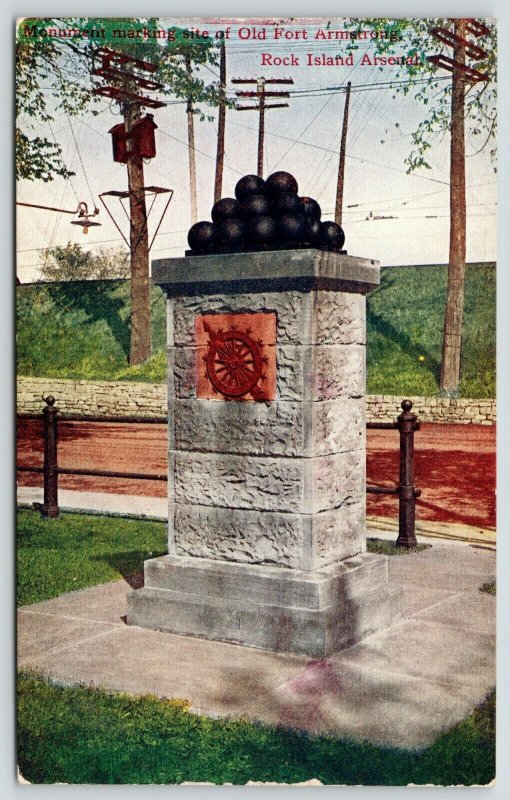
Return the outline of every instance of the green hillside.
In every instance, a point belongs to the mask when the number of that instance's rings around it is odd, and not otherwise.
[[[56,377],[78,379],[151,381],[163,382],[165,374],[166,305],[163,293],[158,287],[152,287],[152,328],[153,358],[141,367],[128,368],[129,342],[130,286],[127,280],[112,281],[86,281],[23,285],[17,287],[17,369],[19,375],[39,377]]]
[[[367,311],[367,342],[368,390],[370,394],[403,394],[434,395],[438,389],[446,291],[447,271],[444,265],[391,268],[382,269],[381,285],[369,295]],[[466,276],[461,377],[461,395],[465,397],[495,397],[496,342],[496,269],[494,264],[469,264],[466,271]]]
[[[165,377],[165,304],[163,292],[155,286],[152,290],[153,334],[153,358],[141,367],[128,367],[129,337],[129,281],[90,281],[82,282],[26,285],[17,287],[17,373],[26,376],[108,380],[163,381]],[[381,285],[369,295],[367,320],[368,336],[368,391],[372,394],[435,394],[438,390],[438,382],[446,285],[446,268],[442,266],[383,268]],[[496,277],[494,264],[471,265],[467,267],[461,392],[463,396],[492,397],[495,393],[495,303]]]

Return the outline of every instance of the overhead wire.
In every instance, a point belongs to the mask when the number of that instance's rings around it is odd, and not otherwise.
[[[449,182],[444,181],[423,175],[419,175],[413,172],[409,173],[405,170],[385,164],[377,163],[365,158],[346,153],[346,157],[363,163],[372,164],[377,167],[387,169],[416,177],[436,183],[439,183],[445,185],[449,185]],[[330,153],[328,148],[310,142],[306,142],[283,135],[274,133],[266,129],[265,133],[267,135],[288,140],[297,144],[320,150],[325,150]],[[232,124],[240,125],[243,127],[251,127],[232,121]],[[256,130],[254,127],[252,130]]]
[[[97,205],[95,202],[93,194],[88,178],[78,145],[74,132],[70,119],[68,112],[66,115],[69,126],[76,149],[79,161],[82,168],[83,173],[87,187],[89,191],[93,206],[94,210],[97,209]]]
[[[299,142],[301,138],[312,125],[315,121],[320,115],[332,99],[333,99],[334,95],[331,95],[322,106],[312,119],[305,127],[296,141],[295,139],[290,146],[280,158],[274,164],[270,171],[272,173],[287,156],[291,151],[295,145]]]
[[[158,130],[165,135],[183,145],[187,148],[189,147],[188,143],[171,134],[159,127]],[[196,152],[211,160],[215,161],[216,157],[202,151],[196,147],[191,148]],[[232,167],[225,163],[226,167],[237,174],[243,175],[244,173]]]
[[[305,127],[299,136],[278,161],[274,165],[271,170],[272,173],[276,168],[283,160],[300,140],[301,138],[312,125],[328,105],[330,101],[335,95],[333,93],[328,99],[321,107],[311,120]],[[346,83],[348,80],[355,68],[353,68],[348,74],[346,78]]]
[[[364,122],[360,128],[357,135],[350,139],[349,144],[350,147],[353,147],[359,139],[362,133],[373,117],[377,113],[379,113],[379,109],[389,89],[387,88],[382,91],[378,101],[377,105],[372,103],[365,97],[361,96],[366,104],[369,106],[369,112]]]
[[[71,176],[69,175],[67,179],[75,196],[77,203],[80,203],[79,198],[73,183]],[[48,120],[48,125],[52,134],[55,143],[58,147],[56,136],[50,120]],[[64,159],[62,157],[62,161],[68,173],[70,171],[66,166]]]
[[[321,173],[329,160],[330,154],[326,151],[324,151],[319,162],[314,170],[313,179],[313,183],[308,182],[307,187],[307,194],[312,195],[320,179]],[[329,144],[330,149],[341,135],[341,131],[335,130],[332,138]]]
[[[322,151],[321,159],[319,163],[330,163],[334,156],[338,155],[338,151],[330,148],[312,144],[311,142],[304,142],[300,139],[312,125],[317,117],[320,115],[332,97],[345,91],[345,87],[315,87],[317,88],[306,90],[292,89],[291,92],[294,100],[300,97],[318,96],[327,96],[326,92],[331,95],[305,129],[296,140],[283,135],[271,133],[270,131],[266,130],[267,135],[281,138],[292,143],[280,160],[276,163],[275,167],[283,160],[296,144],[301,144]],[[354,142],[358,141],[367,123],[371,117],[366,108],[364,108],[365,104],[363,100],[375,110],[371,113],[376,113],[377,108],[382,104],[383,99],[381,97],[377,106],[360,94],[360,98],[362,101],[356,111],[351,117],[351,121],[357,122],[355,128],[353,128]],[[374,84],[359,84],[352,87],[351,90],[353,93],[360,92],[385,89],[384,96],[389,89],[399,85],[399,81],[381,81]],[[377,164],[367,159],[347,154],[347,157],[364,163],[372,164],[380,168],[384,168],[399,172],[403,174],[409,174],[404,170],[384,164]],[[69,117],[68,121],[82,167],[89,191],[92,195],[91,187],[87,179],[80,153]],[[160,128],[160,132],[184,146],[188,147],[188,143]],[[449,182],[437,180],[424,175],[420,175],[415,173],[410,173],[416,177],[420,177],[423,179],[449,186]],[[196,152],[211,160],[215,160],[214,156],[208,154],[195,147]],[[244,174],[226,163],[226,168],[240,175]],[[230,119],[230,122],[255,131],[257,129],[250,126],[237,123]],[[107,138],[104,134],[101,134],[85,122],[80,120],[85,125],[92,131]],[[441,79],[448,80],[450,76],[438,76],[437,80]],[[169,101],[170,104],[184,103],[186,101]],[[373,205],[378,202],[387,202],[385,201],[374,201],[372,204],[368,202],[364,205]],[[409,84],[409,81],[400,81],[401,84]],[[438,193],[447,191],[447,189],[437,190]],[[429,78],[417,82],[428,82]],[[314,178],[315,183],[317,182],[317,173]],[[363,107],[365,112],[362,118],[363,111],[360,109]],[[404,136],[399,129],[399,136]],[[320,169],[316,172],[320,173]],[[424,195],[416,195],[419,196],[426,196]],[[208,70],[210,71],[214,74],[212,70]],[[320,180],[320,174],[318,176]]]

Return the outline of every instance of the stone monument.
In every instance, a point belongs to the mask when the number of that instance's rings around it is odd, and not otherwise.
[[[169,500],[168,555],[145,561],[145,587],[128,595],[128,624],[322,658],[390,624],[400,614],[401,592],[388,585],[388,557],[366,553],[365,510],[365,294],[379,282],[379,266],[375,261],[311,248],[197,256],[153,261],[152,278],[168,296],[168,382]]]

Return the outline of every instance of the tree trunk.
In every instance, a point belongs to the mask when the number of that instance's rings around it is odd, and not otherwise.
[[[151,355],[151,317],[148,234],[144,182],[143,159],[130,151],[130,141],[128,137],[128,159],[127,163],[130,212],[131,288],[131,308],[130,365],[144,363]],[[128,135],[139,114],[138,108],[128,105],[125,109],[125,128]]]
[[[454,65],[452,84],[450,187],[450,239],[448,277],[440,384],[440,389],[445,393],[454,394],[459,390],[460,376],[465,273],[466,243],[465,153],[464,105],[465,85],[465,73]],[[455,63],[461,65],[465,64],[465,45],[456,44],[454,48]],[[465,20],[459,19],[455,26],[455,33],[460,37],[465,38]]]

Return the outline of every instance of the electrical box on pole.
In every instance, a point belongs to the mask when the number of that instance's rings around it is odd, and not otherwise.
[[[155,131],[158,126],[154,123],[153,116],[149,114],[134,123],[130,136],[133,154],[146,159],[153,159],[156,155]],[[112,137],[113,157],[115,162],[126,164],[128,160],[127,136],[124,123],[119,123],[113,127],[108,131]]]

